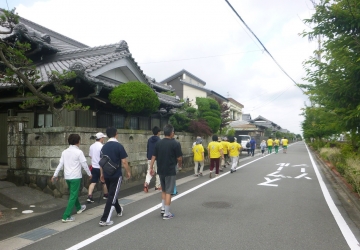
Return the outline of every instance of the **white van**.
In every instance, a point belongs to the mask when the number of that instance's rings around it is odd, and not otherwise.
[[[237,141],[240,145],[241,143],[242,149],[240,150],[245,151],[247,150],[246,147],[247,142],[251,140],[251,137],[248,135],[237,135],[237,137],[236,135]]]

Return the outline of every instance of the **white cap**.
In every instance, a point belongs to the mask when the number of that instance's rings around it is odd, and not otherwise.
[[[101,132],[99,132],[95,135],[96,137],[96,139],[100,139],[106,137],[108,137]]]

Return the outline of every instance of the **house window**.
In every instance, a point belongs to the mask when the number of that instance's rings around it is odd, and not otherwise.
[[[125,118],[123,115],[119,115],[115,114],[113,116],[113,126],[118,129],[122,129],[124,128]]]
[[[43,128],[48,127],[52,127],[53,125],[53,115],[51,114],[38,114],[37,117],[37,122],[36,127]]]
[[[131,117],[130,122],[130,129],[137,130],[138,128],[138,117]]]

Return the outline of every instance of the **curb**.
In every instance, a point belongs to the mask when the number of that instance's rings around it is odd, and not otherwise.
[[[356,208],[360,213],[360,200],[356,197],[354,192],[350,190],[349,190],[348,186],[344,183],[346,181],[337,175],[330,169],[329,168],[319,156],[316,152],[312,151],[312,153],[316,156],[316,160],[319,165],[323,169],[328,173],[331,174],[331,175],[334,180],[336,184],[338,184],[350,200],[352,204],[353,204]]]

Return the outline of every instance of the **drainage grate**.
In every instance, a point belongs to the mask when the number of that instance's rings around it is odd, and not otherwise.
[[[54,234],[58,232],[58,231],[52,229],[44,228],[39,228],[34,230],[23,234],[18,236],[18,237],[34,241],[36,241],[40,239]]]
[[[216,201],[214,202],[206,202],[201,205],[208,208],[229,208],[233,206],[231,204],[227,202]]]

